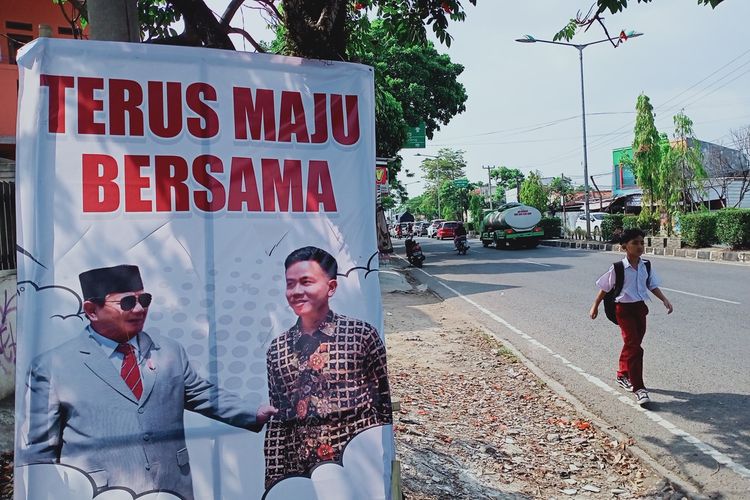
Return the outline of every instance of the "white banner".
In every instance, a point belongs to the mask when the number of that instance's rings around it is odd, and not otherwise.
[[[17,149],[18,259],[19,293],[17,379],[16,499],[238,499],[374,499],[390,497],[390,467],[393,456],[390,400],[383,347],[374,208],[374,97],[372,69],[366,66],[216,50],[98,42],[39,39],[25,46],[19,58],[20,96]]]

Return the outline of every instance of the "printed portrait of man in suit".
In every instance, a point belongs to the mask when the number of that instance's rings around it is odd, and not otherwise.
[[[120,265],[113,267],[93,269],[79,275],[84,300],[83,309],[90,323],[79,336],[35,358],[28,370],[25,419],[22,425],[16,460],[21,464],[58,463],[73,466],[85,472],[100,490],[113,487],[127,488],[137,494],[154,491],[168,491],[186,500],[194,499],[183,421],[184,410],[189,410],[233,426],[259,432],[265,423],[277,410],[271,406],[251,407],[237,395],[222,390],[198,375],[191,366],[183,346],[168,338],[146,333],[144,327],[153,296],[144,290],[139,268],[133,265]]]
[[[329,300],[337,290],[337,262],[329,253],[319,248],[308,246],[294,251],[285,259],[286,298],[290,307],[298,317],[297,323],[274,340],[266,353],[270,401],[280,411],[267,425],[264,449],[266,461],[266,489],[285,477],[293,475],[308,475],[317,464],[328,461],[341,463],[345,445],[359,433],[375,426],[392,423],[390,392],[387,375],[385,347],[376,329],[364,321],[339,314],[330,309]]]

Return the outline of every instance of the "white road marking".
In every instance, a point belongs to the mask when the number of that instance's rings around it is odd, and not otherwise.
[[[527,263],[541,266],[546,267],[551,267],[551,265],[547,264],[540,263],[529,260],[523,260],[519,259],[519,262]]]
[[[560,361],[565,366],[578,373],[591,383],[609,394],[615,395],[619,401],[637,411],[641,412],[649,419],[658,424],[673,434],[688,443],[745,479],[750,479],[750,470],[742,465],[735,462],[729,457],[668,421],[659,415],[640,406],[632,399],[620,394],[619,392],[597,377],[588,373],[565,358],[529,335],[525,333],[494,313],[444,283],[434,276],[420,268],[418,270],[431,277],[458,297],[470,304],[498,323],[502,325],[535,347],[541,349]]]
[[[739,302],[724,299],[692,293],[674,289],[663,287],[659,287],[660,289],[682,294],[701,298],[711,300],[738,305],[742,304]]]

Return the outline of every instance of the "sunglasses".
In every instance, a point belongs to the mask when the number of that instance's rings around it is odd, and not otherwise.
[[[151,303],[153,298],[150,293],[143,293],[138,296],[133,295],[124,297],[119,300],[106,300],[103,302],[112,303],[118,303],[121,310],[125,311],[129,311],[135,308],[136,303],[140,304],[144,309],[149,307]]]

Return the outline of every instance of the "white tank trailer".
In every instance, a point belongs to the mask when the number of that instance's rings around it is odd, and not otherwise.
[[[484,216],[480,229],[480,236],[483,246],[487,247],[493,244],[499,249],[508,247],[515,248],[535,248],[544,236],[543,228],[538,226],[541,219],[541,213],[536,208],[518,203],[509,203],[501,206],[496,210],[492,211]]]

